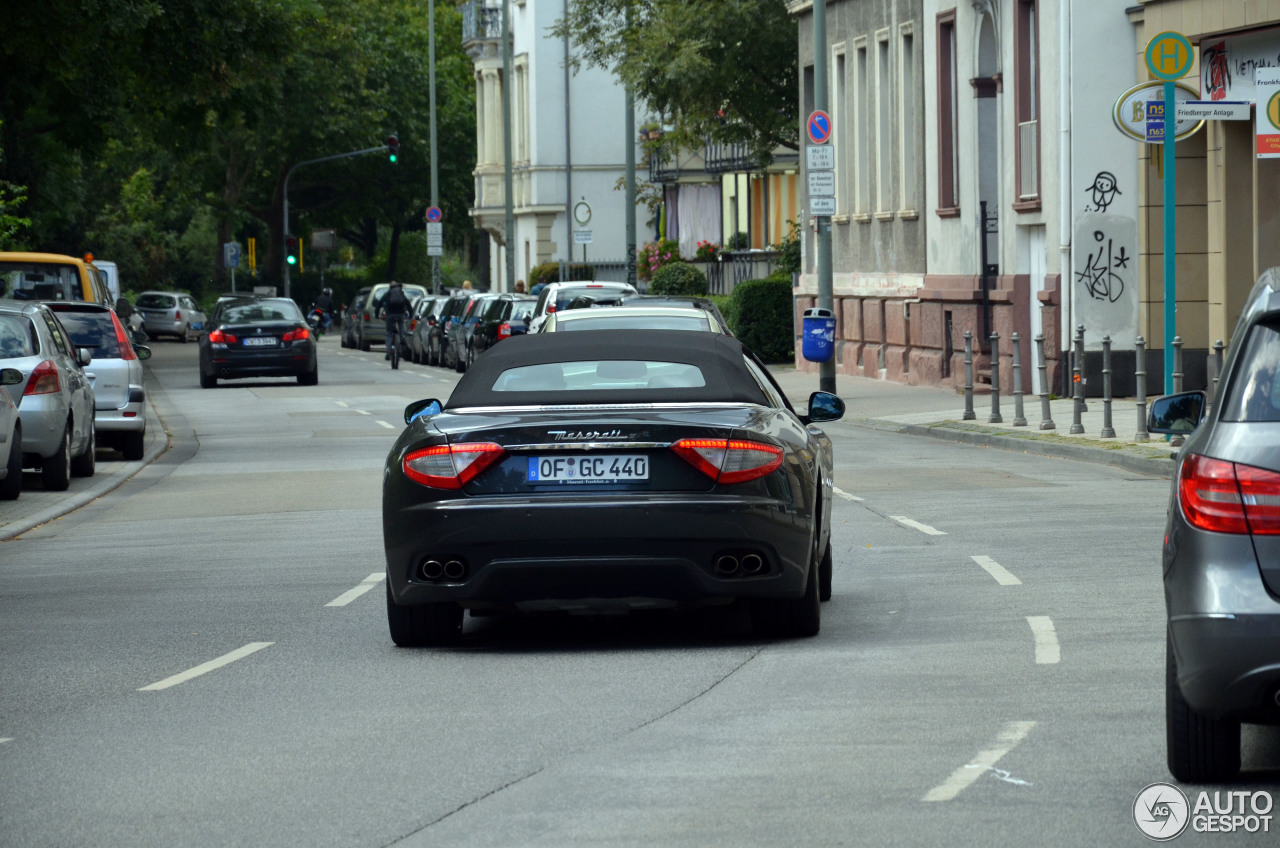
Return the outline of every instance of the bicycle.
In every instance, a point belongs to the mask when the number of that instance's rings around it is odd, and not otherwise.
[[[403,316],[393,322],[387,333],[386,345],[391,364],[391,368],[397,371],[400,358],[400,339],[402,334]]]

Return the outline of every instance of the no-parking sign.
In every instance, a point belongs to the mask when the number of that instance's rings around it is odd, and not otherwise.
[[[811,142],[818,145],[827,144],[832,134],[832,122],[830,116],[824,111],[816,110],[809,116],[806,126],[807,133]]]

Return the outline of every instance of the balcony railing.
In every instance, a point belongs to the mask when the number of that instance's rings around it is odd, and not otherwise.
[[[502,7],[483,0],[472,0],[461,7],[463,15],[462,40],[464,46],[475,41],[486,40],[500,40],[502,33]]]
[[[653,183],[666,182],[674,182],[680,177],[680,170],[679,161],[674,151],[670,151],[659,144],[648,151],[649,182]]]
[[[1023,200],[1039,198],[1038,182],[1039,172],[1038,152],[1038,120],[1018,123],[1019,164],[1019,198]]]
[[[713,173],[746,172],[760,170],[760,165],[758,161],[751,153],[749,145],[742,143],[724,144],[708,141],[705,146],[704,153],[706,171]]]

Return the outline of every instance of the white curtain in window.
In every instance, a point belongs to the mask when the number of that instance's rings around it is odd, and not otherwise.
[[[677,214],[680,251],[683,257],[691,258],[696,254],[698,241],[705,240],[720,243],[721,207],[721,191],[719,185],[681,185]]]

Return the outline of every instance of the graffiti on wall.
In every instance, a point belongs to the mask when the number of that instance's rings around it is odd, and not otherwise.
[[[1102,230],[1095,230],[1093,234],[1093,250],[1087,254],[1083,268],[1077,272],[1076,279],[1083,284],[1090,297],[1115,303],[1124,292],[1124,280],[1119,270],[1126,269],[1133,256],[1127,254],[1125,244],[1116,245],[1114,239]]]
[[[1078,317],[1074,322],[1086,325],[1086,338],[1096,342],[1107,334],[1117,343],[1132,340],[1138,333],[1138,295],[1136,250],[1137,228],[1135,219],[1128,216],[1089,211],[1078,217],[1074,232],[1072,281],[1074,302]]]
[[[1108,171],[1100,171],[1095,177],[1094,181],[1086,190],[1091,196],[1090,203],[1086,204],[1084,212],[1105,212],[1114,200],[1115,196],[1121,193],[1117,186],[1117,180],[1114,174]]]

